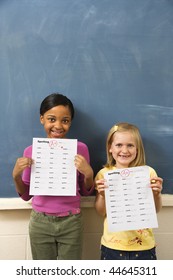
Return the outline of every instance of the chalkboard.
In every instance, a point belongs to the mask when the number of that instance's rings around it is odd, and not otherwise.
[[[75,106],[76,113],[70,134],[70,138],[77,138],[88,145],[91,157],[91,163],[96,173],[106,161],[105,143],[107,132],[114,123],[121,121],[126,121],[137,125],[143,137],[147,160],[147,164],[153,167],[164,180],[163,193],[173,194],[173,61],[173,1],[167,0],[48,0],[0,0],[0,137],[1,141],[0,150],[0,197],[12,197],[17,196],[11,174],[17,157],[21,157],[25,147],[31,144],[33,137],[46,137],[39,121],[39,107],[43,98],[54,92],[60,92],[70,98]]]

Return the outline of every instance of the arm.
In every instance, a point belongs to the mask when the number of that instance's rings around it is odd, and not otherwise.
[[[104,216],[106,216],[106,212],[105,195],[105,189],[107,186],[105,184],[106,181],[103,179],[99,179],[101,180],[96,180],[95,185],[96,183],[96,187],[95,188],[97,191],[95,202],[95,206],[96,210],[97,211],[99,215]]]
[[[94,183],[94,174],[93,170],[90,165],[87,161],[83,156],[78,154],[78,155],[75,156],[75,165],[77,169],[80,173],[84,175],[84,181],[85,187],[88,191],[89,190],[93,187]]]
[[[162,200],[161,193],[162,189],[163,179],[159,177],[152,177],[151,180],[151,186],[153,193],[154,200],[155,204],[156,211],[157,213],[161,210],[162,206]]]
[[[23,157],[22,158],[18,158],[16,162],[13,170],[12,175],[14,182],[16,190],[20,195],[23,195],[25,193],[27,186],[23,181],[21,176],[23,171],[28,167],[30,167],[32,163],[32,159],[31,158]]]

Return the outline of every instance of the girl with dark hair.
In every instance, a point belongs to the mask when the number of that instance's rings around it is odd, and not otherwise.
[[[90,165],[90,160],[88,148],[84,143],[77,141],[77,154],[74,160],[77,171],[77,175],[76,196],[29,196],[31,164],[34,164],[32,158],[32,146],[27,147],[24,151],[23,157],[17,159],[16,163],[13,170],[13,177],[16,189],[16,190],[22,199],[27,201],[32,198],[32,209],[29,226],[29,231],[32,256],[34,260],[54,260],[58,259],[63,260],[68,260],[81,259],[82,249],[83,224],[82,219],[82,213],[80,207],[80,195],[90,195],[93,191],[94,186],[93,179],[93,171]],[[40,108],[40,121],[43,126],[48,138],[66,138],[74,116],[74,108],[72,102],[64,95],[57,93],[53,93],[45,98],[42,102]]]

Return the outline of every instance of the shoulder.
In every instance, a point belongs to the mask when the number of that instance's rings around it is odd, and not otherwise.
[[[148,165],[149,169],[150,177],[157,177],[157,173],[156,173],[155,169],[149,166]]]
[[[98,172],[96,175],[95,179],[97,180],[103,178],[105,173],[109,172],[111,170],[117,169],[114,167],[105,167],[103,168],[99,171]]]
[[[86,144],[82,142],[78,141],[77,142],[77,152],[81,154],[81,153],[86,152],[88,153],[88,148]]]
[[[87,161],[89,164],[90,160],[90,157],[88,148],[86,144],[82,142],[78,141],[77,144],[77,154],[79,154],[83,156]]]
[[[24,156],[29,157],[32,155],[32,145],[29,146],[24,149],[24,154],[23,152]]]

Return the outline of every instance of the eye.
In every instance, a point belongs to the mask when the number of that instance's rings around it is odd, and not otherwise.
[[[119,148],[122,147],[122,144],[118,143],[119,144],[114,145]]]
[[[55,122],[55,118],[51,117],[49,117],[48,120],[49,121],[52,123],[53,122]]]
[[[132,144],[128,144],[129,149],[130,148],[133,148],[135,146]]]
[[[71,122],[71,120],[67,119],[63,119],[62,122],[64,124],[70,124]]]

